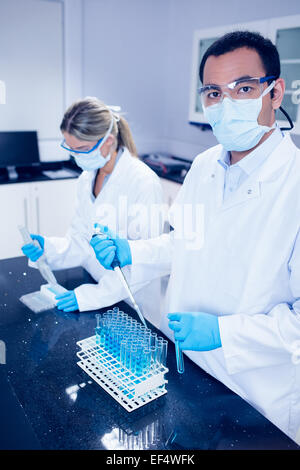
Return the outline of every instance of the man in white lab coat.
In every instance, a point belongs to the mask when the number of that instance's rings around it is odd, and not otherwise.
[[[216,41],[206,52],[200,66],[200,78],[203,85],[199,90],[205,114],[220,144],[197,156],[170,212],[170,219],[175,231],[150,240],[140,240],[119,244],[118,239],[94,241],[95,254],[103,266],[109,268],[111,257],[116,251],[121,262],[130,253],[132,264],[143,266],[143,281],[170,272],[166,304],[160,328],[169,338],[178,340],[181,348],[196,363],[247,401],[300,445],[300,370],[299,351],[300,329],[300,151],[293,143],[288,133],[283,133],[276,124],[275,113],[280,108],[284,93],[284,80],[280,78],[280,63],[276,47],[258,34],[249,32],[233,32]],[[198,208],[203,222],[200,228],[197,212]],[[186,213],[191,206],[193,214],[187,218]]]

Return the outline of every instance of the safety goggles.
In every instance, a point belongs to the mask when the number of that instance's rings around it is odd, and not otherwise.
[[[264,83],[271,79],[275,79],[275,76],[269,76],[265,77],[242,77],[239,79],[230,83],[223,85],[208,84],[198,89],[201,100],[203,106],[206,107],[222,102],[225,95],[235,100],[256,99],[260,97],[264,90]]]
[[[99,139],[97,143],[91,149],[86,151],[80,150],[74,150],[66,145],[66,142],[64,138],[60,146],[64,149],[73,154],[73,153],[80,154],[88,154],[94,151],[99,145],[102,141],[103,141],[104,137],[100,139]]]

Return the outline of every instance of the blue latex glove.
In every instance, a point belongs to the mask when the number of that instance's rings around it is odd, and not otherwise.
[[[118,259],[120,263],[120,267],[122,267],[132,263],[131,251],[129,246],[128,239],[120,238],[116,235],[106,226],[95,224],[95,226],[99,226],[101,230],[105,235],[99,235],[95,236],[91,239],[90,243],[94,250],[96,255],[96,257],[100,264],[107,269],[111,270],[113,269],[111,265],[116,253]]]
[[[179,341],[180,348],[183,350],[206,351],[222,347],[219,329],[218,317],[209,313],[199,312],[184,312],[182,313],[168,313],[169,323],[169,328],[174,331],[174,338]]]
[[[41,235],[30,234],[32,239],[38,241],[40,246],[36,246],[32,243],[24,245],[22,248],[23,253],[33,262],[35,262],[43,255],[44,251],[44,237],[40,236]]]
[[[68,291],[63,293],[56,296],[56,300],[58,300],[57,304],[57,308],[64,311],[65,312],[70,312],[74,311],[79,310],[79,307],[77,301],[76,296],[74,291]]]

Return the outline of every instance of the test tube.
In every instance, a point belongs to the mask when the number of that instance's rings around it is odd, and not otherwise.
[[[123,366],[126,367],[126,349],[127,341],[128,340],[124,339],[121,341],[120,348],[120,361]]]
[[[130,365],[129,367],[132,373],[135,374],[136,370],[137,356],[138,352],[137,348],[135,344],[132,344],[131,348],[130,349]]]
[[[118,315],[119,311],[119,308],[118,307],[114,307],[112,310],[114,315]]]
[[[157,334],[152,332],[150,334],[150,347],[153,346],[155,347],[156,345],[157,338]]]
[[[156,367],[159,368],[160,368],[161,364],[163,350],[163,346],[162,341],[158,340],[157,342],[157,346],[156,363]]]
[[[120,427],[119,430],[119,440],[122,445],[124,442],[124,432]]]
[[[155,423],[153,422],[148,425],[149,431],[149,439],[151,444],[154,444],[155,440]]]
[[[150,367],[153,372],[156,366],[157,346],[150,346]]]
[[[135,372],[134,370],[135,375],[139,377],[139,376],[143,375],[143,352],[144,348],[142,343],[141,342],[138,342],[137,346],[136,344],[137,353],[136,353]]]
[[[118,344],[118,339],[119,327],[116,325],[115,325],[112,330],[112,352],[115,357],[118,357],[118,349],[119,351]]]
[[[180,347],[179,342],[178,340],[175,340],[176,362],[177,360],[177,370],[180,374],[184,373],[184,364],[183,353]]]
[[[110,343],[111,325],[111,321],[108,315],[104,317],[105,331],[105,341],[104,346],[107,351],[111,350],[110,349]]]
[[[149,373],[150,367],[151,356],[151,352],[149,348],[147,347],[145,348],[144,349],[142,355],[143,370],[143,374],[145,374]]]
[[[167,354],[168,342],[167,340],[163,339],[159,341],[162,345],[162,349],[160,361],[162,366],[165,367],[166,367]]]
[[[144,449],[148,449],[149,447],[148,437],[147,432],[147,426],[145,426],[142,430],[142,441],[143,447]]]
[[[130,353],[132,345],[131,339],[128,337],[126,338],[125,353],[125,364],[124,364],[126,368],[129,368],[130,366]]]
[[[127,314],[122,311],[119,311],[118,318],[121,323],[124,324],[126,323],[126,320]]]
[[[100,326],[101,314],[97,314],[95,315],[97,323],[95,330],[96,336],[96,344],[100,345],[100,336],[101,328]]]
[[[150,347],[151,343],[151,333],[147,332],[145,334],[144,332],[143,339],[144,344]]]
[[[105,343],[106,333],[107,333],[106,328],[107,324],[105,319],[102,316],[99,320],[100,327],[99,336],[99,344],[101,347],[105,347]]]
[[[160,339],[158,339],[158,356],[160,353],[158,367],[160,368],[164,367],[165,369],[166,365],[167,355],[168,341],[160,337]],[[165,383],[162,384],[164,385],[159,386],[160,389],[165,390]]]
[[[97,323],[97,328],[101,327],[100,326],[100,324],[101,314],[97,314],[95,315]]]
[[[113,311],[111,310],[109,310],[105,312],[104,311],[103,316],[104,318],[111,319],[112,317]]]

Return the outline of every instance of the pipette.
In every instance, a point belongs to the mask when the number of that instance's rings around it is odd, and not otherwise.
[[[176,361],[177,363],[177,370],[180,374],[184,373],[184,364],[183,353],[180,347],[179,342],[178,340],[175,340]]]
[[[119,279],[123,285],[133,305],[133,307],[136,311],[141,321],[144,325],[145,326],[147,326],[144,318],[142,313],[133,296],[133,295],[122,270],[117,256],[116,254],[111,264],[111,266],[117,275]],[[102,232],[99,226],[95,226],[94,228],[94,232],[93,237],[98,236],[108,235],[103,232]]]
[[[43,256],[43,255],[35,262],[42,276],[48,283],[52,285],[56,285],[57,281],[53,273],[46,262]],[[35,246],[39,246],[39,245],[38,241],[32,239],[29,232],[27,228],[23,226],[18,226],[20,232],[22,236],[24,243],[27,244],[33,243]]]

